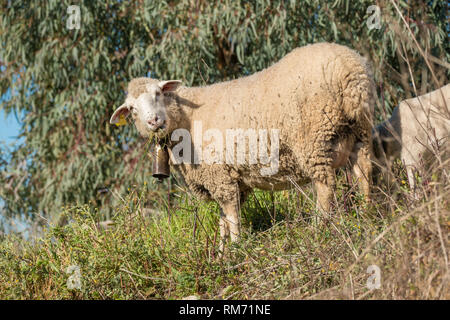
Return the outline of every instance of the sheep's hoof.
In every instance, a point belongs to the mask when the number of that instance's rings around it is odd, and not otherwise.
[[[320,224],[320,222],[321,218],[316,214],[314,215],[312,215],[311,218],[311,225],[315,227],[319,226]]]
[[[311,215],[311,225],[316,228],[318,228],[322,226],[328,226],[332,218],[332,216],[330,212],[325,211],[321,209],[318,209],[316,213]]]

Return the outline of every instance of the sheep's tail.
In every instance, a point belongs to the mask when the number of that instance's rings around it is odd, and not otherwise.
[[[342,84],[343,90],[343,110],[348,120],[352,120],[356,122],[370,122],[370,126],[372,126],[372,120],[377,93],[375,85],[373,81],[372,73],[367,63],[363,59],[363,63],[357,65],[356,68],[351,71],[349,75]]]
[[[351,69],[347,64],[348,75],[342,78],[341,86],[343,99],[342,102],[342,109],[345,117],[349,122],[353,123],[351,126],[352,130],[355,135],[357,142],[361,142],[365,146],[367,159],[371,157],[372,141],[373,118],[376,100],[376,89],[370,68],[364,58],[354,56],[346,62],[352,62]]]

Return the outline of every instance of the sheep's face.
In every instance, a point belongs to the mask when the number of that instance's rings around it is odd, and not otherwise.
[[[153,135],[162,137],[168,134],[169,123],[170,119],[168,119],[164,93],[175,91],[181,82],[177,80],[171,80],[147,85],[146,88],[146,92],[143,93],[136,99],[128,97],[125,103],[115,111],[111,119],[110,123],[120,123],[121,116],[127,117],[130,113],[140,134],[145,137]]]

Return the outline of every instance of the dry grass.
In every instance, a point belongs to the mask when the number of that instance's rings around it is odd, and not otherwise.
[[[242,213],[244,235],[240,242],[230,246],[230,252],[223,258],[217,257],[218,209],[217,205],[201,203],[182,192],[173,192],[170,220],[164,204],[149,217],[144,215],[146,187],[139,193],[133,190],[116,211],[113,228],[105,232],[98,228],[99,215],[94,208],[82,207],[65,209],[65,213],[73,219],[68,226],[50,228],[45,237],[34,244],[12,237],[5,237],[0,245],[0,299],[171,299],[194,295],[208,299],[448,299],[448,233],[450,224],[449,201],[450,186],[443,173],[448,167],[448,160],[445,168],[436,167],[420,180],[420,200],[414,200],[410,197],[403,168],[398,164],[394,166],[396,178],[387,185],[382,181],[372,204],[366,204],[362,196],[354,192],[354,186],[343,173],[339,174],[336,211],[331,219],[323,219],[314,208],[312,191],[309,187],[271,194],[256,191],[244,207]],[[71,265],[79,265],[82,278],[82,290],[68,290],[66,269]],[[375,264],[381,269],[381,289],[367,289],[367,267]]]

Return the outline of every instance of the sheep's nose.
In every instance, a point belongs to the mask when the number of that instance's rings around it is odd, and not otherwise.
[[[161,120],[162,119],[157,116],[156,116],[150,120],[147,121],[148,124],[155,129],[159,128],[163,126],[164,126],[165,120],[161,121]]]
[[[154,126],[156,126],[158,122],[159,118],[156,116],[152,119],[148,120],[148,124]]]

